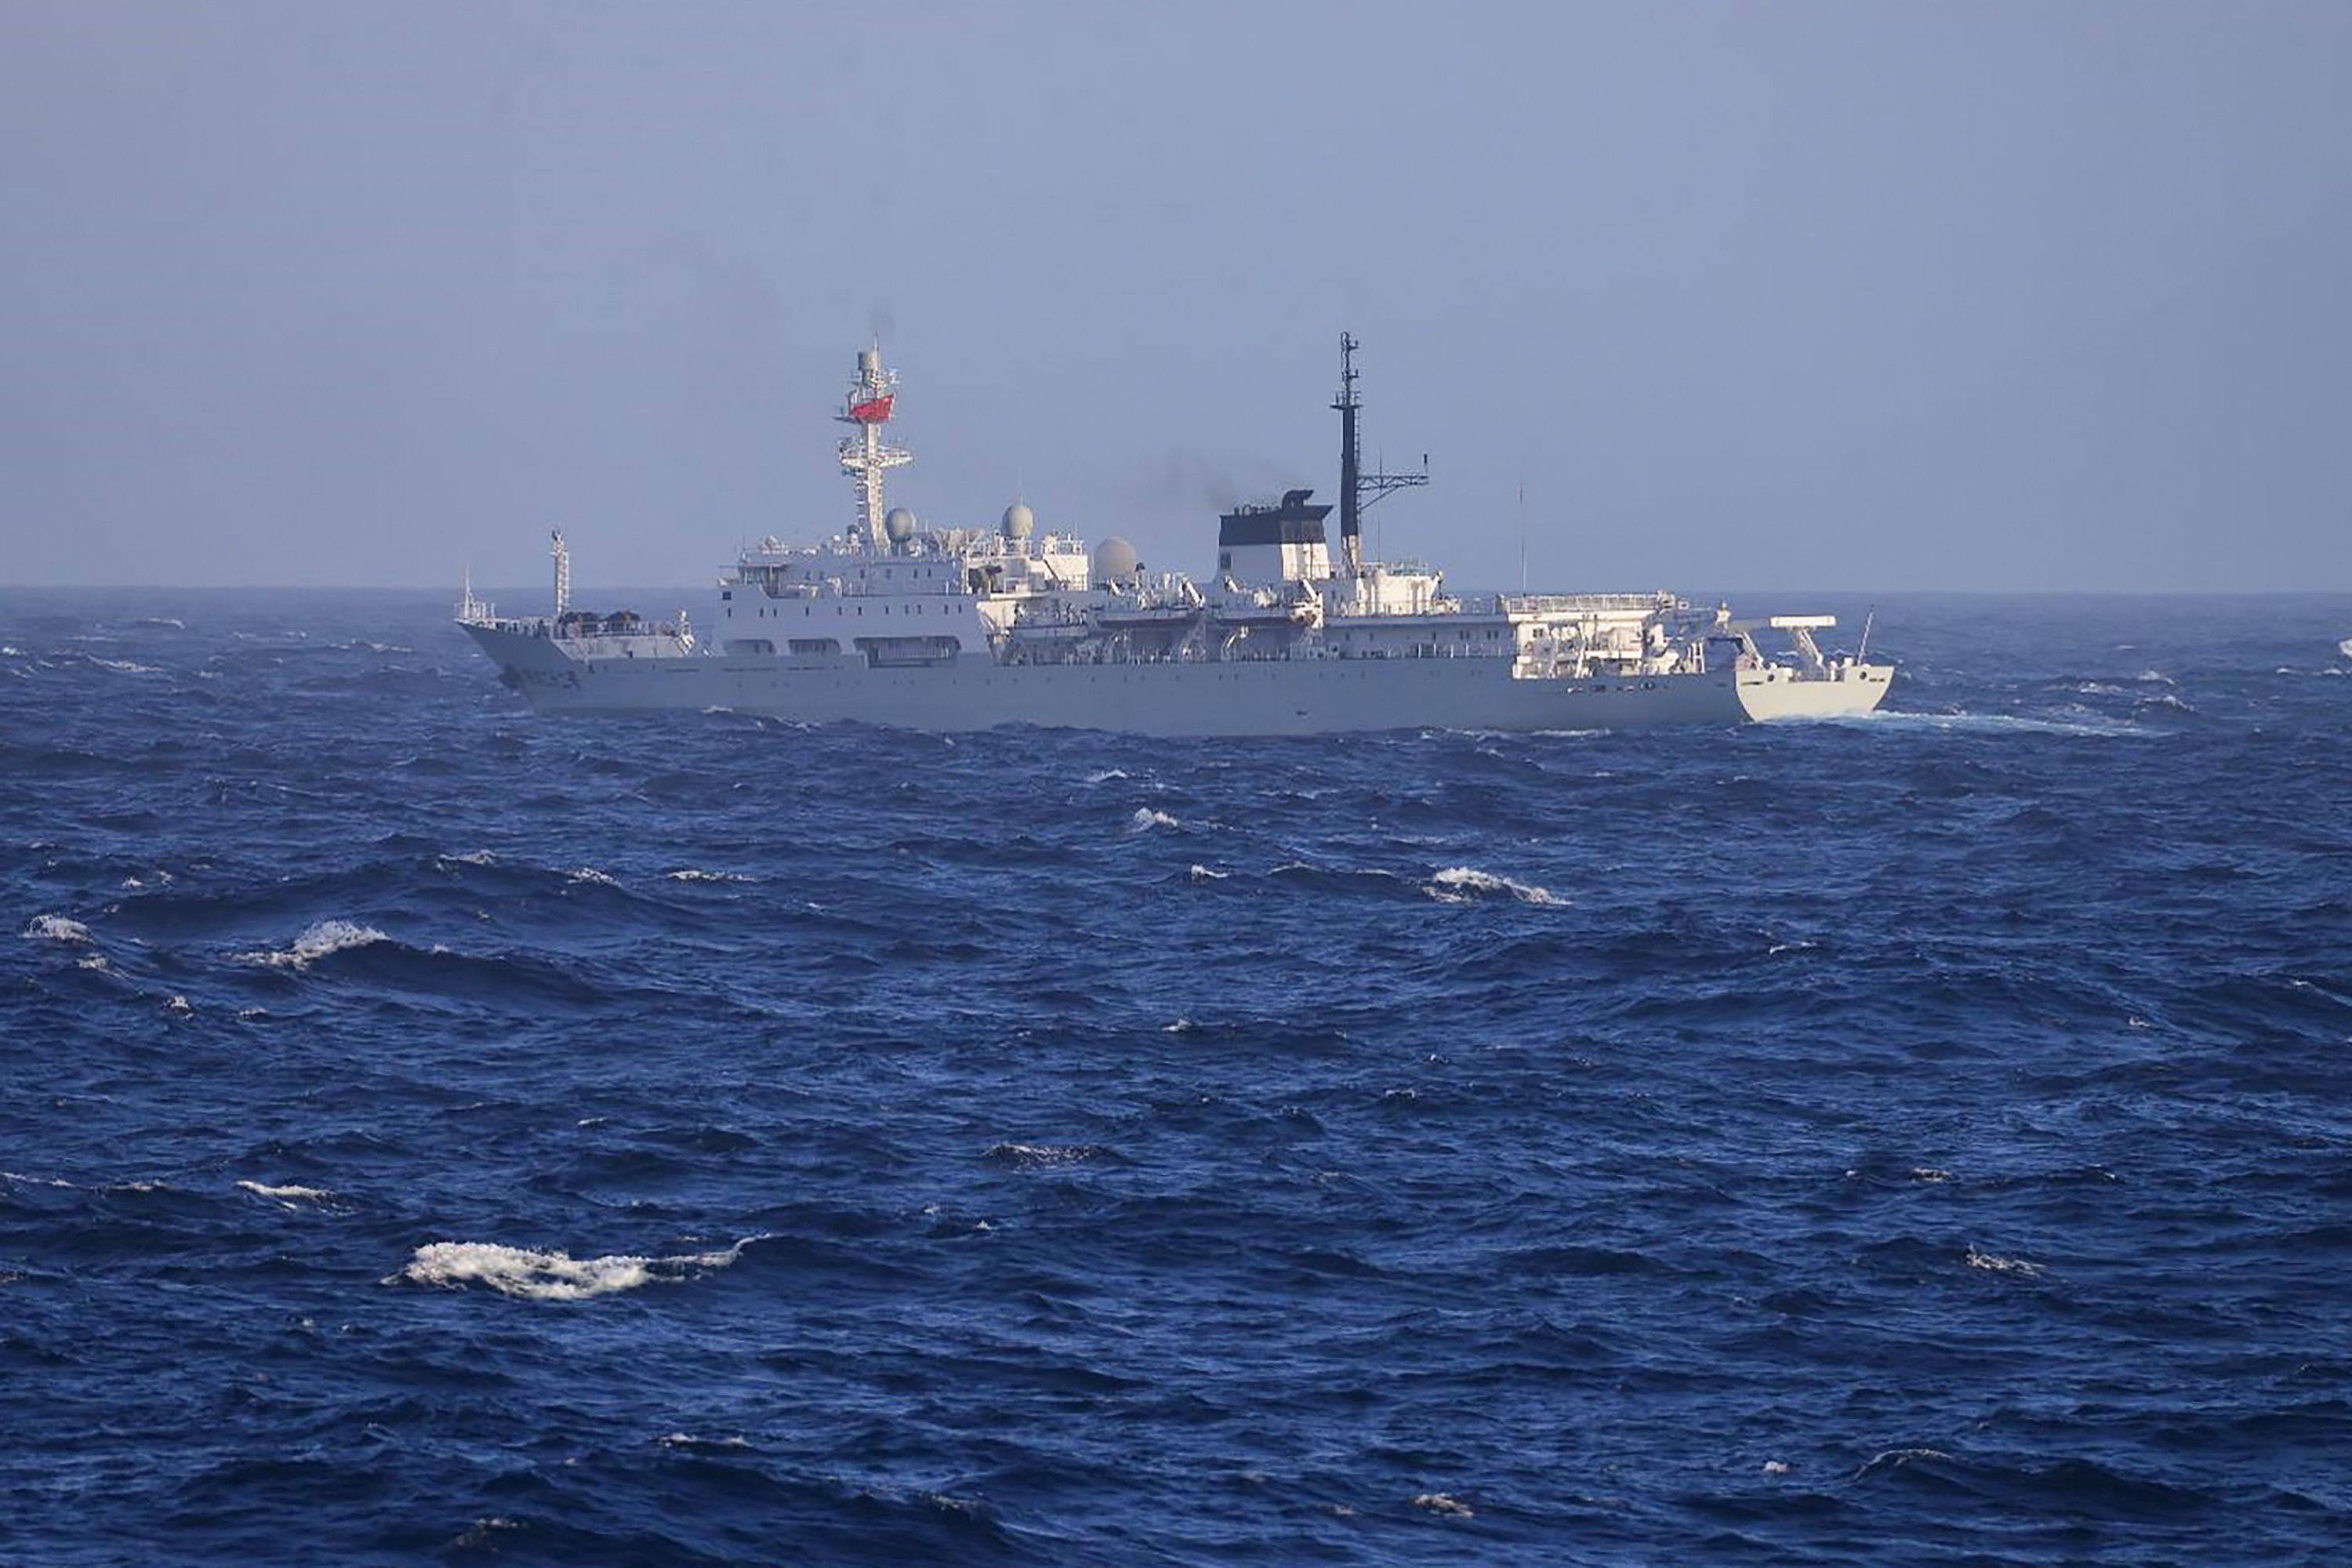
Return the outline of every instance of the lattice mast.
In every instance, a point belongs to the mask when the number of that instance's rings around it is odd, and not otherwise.
[[[859,496],[858,538],[871,550],[886,549],[883,475],[887,470],[913,461],[909,449],[883,444],[883,426],[892,418],[898,377],[883,368],[877,343],[858,354],[858,367],[845,397],[845,412],[838,420],[856,428],[858,434],[843,439],[839,447],[840,463],[851,476]]]
[[[1353,361],[1360,342],[1344,331],[1341,336],[1342,375],[1339,389],[1331,406],[1341,415],[1340,533],[1346,573],[1351,576],[1360,575],[1363,564],[1360,540],[1361,513],[1373,503],[1397,489],[1428,485],[1427,455],[1423,455],[1421,471],[1413,473],[1361,472],[1360,425],[1361,404]]]

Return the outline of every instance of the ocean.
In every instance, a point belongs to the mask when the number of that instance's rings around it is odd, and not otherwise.
[[[2352,1551],[2352,597],[1880,597],[1873,647],[1901,665],[1887,711],[1864,721],[1723,730],[1180,742],[1036,730],[944,737],[713,714],[543,721],[501,687],[433,595],[10,590],[0,608],[0,1563],[1938,1564],[2339,1563]]]

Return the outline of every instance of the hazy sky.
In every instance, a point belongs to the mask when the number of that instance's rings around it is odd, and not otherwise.
[[[1335,477],[1336,337],[1363,339],[1368,442],[1394,465],[1429,452],[1435,483],[1375,510],[1388,552],[1436,557],[1464,584],[1516,583],[1522,515],[1537,586],[2352,588],[2352,5],[1944,4],[1028,5],[0,3],[0,582],[399,584],[539,583],[551,524],[572,536],[583,584],[706,582],[746,536],[821,537],[853,516],[830,421],[856,351],[876,331],[906,379],[894,499],[949,524],[992,519],[1019,489],[1048,525],[1131,536],[1155,566],[1205,567],[1220,503]]]

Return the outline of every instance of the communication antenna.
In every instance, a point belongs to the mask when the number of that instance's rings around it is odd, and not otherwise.
[[[1874,604],[1868,609],[1861,633],[1855,660],[1858,665],[1866,659],[1868,641],[1874,619],[1875,608]]]
[[[1342,375],[1339,389],[1331,406],[1341,414],[1342,436],[1340,497],[1342,550],[1350,576],[1361,570],[1360,523],[1362,511],[1396,489],[1426,486],[1429,482],[1427,454],[1423,454],[1419,473],[1361,472],[1360,458],[1360,419],[1361,405],[1353,358],[1360,344],[1349,332],[1341,332]]]
[[[1528,592],[1528,540],[1525,501],[1525,487],[1523,482],[1517,487],[1517,505],[1519,531],[1520,589],[1523,595]]]

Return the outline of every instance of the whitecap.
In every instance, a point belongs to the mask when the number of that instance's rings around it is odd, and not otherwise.
[[[1971,1267],[1994,1272],[2030,1278],[2044,1273],[2042,1266],[2021,1258],[2002,1257],[1984,1252],[1972,1246],[1967,1249],[1965,1261]]]
[[[1139,833],[1157,827],[1175,828],[1181,826],[1179,820],[1171,816],[1149,807],[1138,807],[1130,818],[1131,831]]]
[[[1448,867],[1434,872],[1428,892],[1442,902],[1467,902],[1475,898],[1506,895],[1528,904],[1545,907],[1565,907],[1568,901],[1542,888],[1468,867]]]
[[[657,1439],[658,1445],[667,1447],[701,1450],[706,1449],[737,1450],[749,1449],[751,1446],[748,1439],[740,1436],[708,1438],[680,1431],[670,1433]]]
[[[621,885],[617,879],[610,875],[593,868],[580,867],[568,873],[568,881],[577,884],[589,884],[617,888]]]
[[[278,1201],[284,1206],[293,1209],[299,1201],[322,1202],[331,1199],[334,1195],[331,1191],[298,1184],[271,1185],[249,1180],[240,1180],[236,1184],[238,1188],[259,1196]]]
[[[109,969],[108,960],[101,954],[92,953],[77,959],[77,967],[83,970],[103,972]]]
[[[20,648],[8,645],[0,645],[0,657],[16,658],[23,658],[29,657]]]
[[[1108,782],[1127,779],[1131,776],[1125,770],[1114,767],[1091,773],[1087,776],[1086,781],[1088,784],[1098,784]]]
[[[390,940],[384,931],[341,919],[318,922],[306,929],[288,949],[253,951],[235,954],[236,962],[303,970],[332,953]]]
[[[1465,1519],[1475,1518],[1474,1510],[1465,1503],[1448,1493],[1431,1492],[1417,1495],[1411,1500],[1413,1507],[1444,1517]]]
[[[667,873],[669,879],[690,883],[723,883],[747,881],[751,879],[737,874],[690,868],[684,868]]]
[[[1026,1165],[1056,1165],[1081,1163],[1094,1158],[1104,1152],[1099,1147],[1089,1145],[1033,1145],[1016,1142],[1000,1142],[988,1149],[983,1157],[992,1160]]]
[[[182,1017],[193,1016],[194,1009],[184,994],[172,994],[163,1004],[163,1011],[172,1016]]]
[[[35,917],[21,933],[26,940],[45,940],[73,943],[88,943],[95,941],[87,925],[68,917],[47,913]]]
[[[155,675],[164,673],[160,668],[137,663],[133,661],[110,659],[91,656],[91,662],[104,668],[124,674]]]
[[[496,864],[496,857],[493,851],[485,848],[458,853],[448,854],[437,857],[437,860],[445,866],[457,864],[485,867]]]
[[[1952,1173],[1940,1168],[1921,1166],[1912,1168],[1909,1173],[1913,1179],[1930,1184],[1947,1183],[1952,1179]]]
[[[1188,867],[1187,875],[1189,880],[1199,883],[1227,879],[1231,873],[1216,870],[1199,864],[1193,864]]]
[[[545,1300],[576,1300],[637,1289],[654,1283],[677,1283],[734,1263],[752,1237],[745,1237],[721,1251],[659,1257],[615,1254],[578,1259],[562,1251],[519,1248],[492,1243],[439,1242],[419,1247],[406,1268],[381,1283],[408,1282],[453,1289],[481,1285],[515,1298]]]

